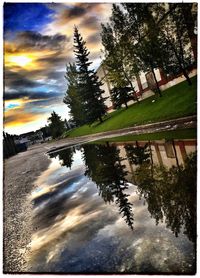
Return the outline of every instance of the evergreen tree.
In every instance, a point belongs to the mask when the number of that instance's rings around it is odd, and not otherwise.
[[[78,73],[75,64],[68,64],[66,68],[66,73],[65,77],[67,80],[68,84],[68,88],[64,97],[63,102],[69,106],[70,112],[71,120],[78,126],[83,124],[86,123],[84,109],[81,99],[79,91]]]
[[[127,172],[125,169],[125,165],[122,165],[121,161],[123,160],[119,155],[119,151],[115,146],[95,145],[85,145],[83,154],[86,166],[86,170],[85,174],[89,176],[96,184],[99,190],[99,193],[105,202],[115,202],[119,207],[119,211],[123,218],[125,218],[126,223],[133,229],[133,218],[132,205],[128,199],[129,195],[124,192],[128,187],[126,178]]]
[[[40,132],[41,130],[43,134],[43,139],[45,139],[47,137],[51,136],[51,132],[50,131],[49,126],[45,125],[44,127],[40,128]]]
[[[73,159],[74,149],[73,148],[69,148],[67,149],[61,150],[57,152],[54,152],[48,155],[52,158],[55,157],[59,156],[58,157],[61,162],[61,166],[66,166],[66,167],[71,169],[72,163],[73,163]]]
[[[128,106],[127,104],[130,100],[134,100],[134,99],[131,88],[129,87],[115,87],[111,89],[111,98],[114,108],[114,109],[119,108],[120,108],[124,103],[127,110]]]
[[[131,144],[125,145],[125,149],[127,154],[128,159],[132,164],[136,165],[140,165],[145,162],[146,163],[150,163],[150,156],[149,145],[147,144],[146,143],[144,147],[138,145],[138,143],[136,140],[136,146],[130,145]]]
[[[56,138],[62,135],[64,131],[64,123],[61,119],[61,118],[57,113],[53,111],[51,114],[51,115],[48,119],[49,125],[49,129],[51,134],[53,138]]]
[[[81,36],[77,28],[75,26],[74,33],[74,44],[77,68],[78,68],[79,81],[78,85],[79,89],[78,91],[84,111],[85,117],[87,123],[92,123],[97,120],[101,122],[103,121],[102,117],[106,114],[106,107],[104,103],[105,99],[102,95],[105,92],[100,88],[103,84],[99,81],[95,71],[90,69],[91,63],[88,58],[89,52],[86,47],[85,42]]]

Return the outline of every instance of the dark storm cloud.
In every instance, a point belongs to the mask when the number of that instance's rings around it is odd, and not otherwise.
[[[35,98],[40,98],[39,92],[36,97],[36,91],[41,92],[41,97],[46,97],[44,98],[52,97],[52,93],[44,94],[43,90],[50,92],[60,92],[57,94],[63,94],[66,90],[67,85],[66,80],[64,77],[66,71],[56,71],[50,67],[45,70],[47,71],[41,70],[36,70],[32,72],[24,72],[20,73],[9,71],[11,70],[6,70],[5,75],[5,84],[6,90],[5,94],[6,94],[5,100],[16,98],[31,96],[31,98],[35,96]],[[40,74],[45,74],[44,78],[40,81],[31,80],[32,76],[40,78]],[[6,95],[9,94],[9,96]]]
[[[27,78],[23,75],[19,73],[8,70],[6,70],[5,73],[5,86],[7,86],[14,89],[24,88],[25,87],[32,88],[37,87],[43,85],[45,85],[41,83],[36,81],[31,80]]]
[[[98,19],[96,18],[98,17],[92,16],[88,16],[90,17],[86,17],[80,22],[82,23],[78,25],[81,27],[87,27],[88,29],[95,30],[99,32],[100,24]]]
[[[87,9],[84,8],[86,7],[75,6],[70,9],[65,9],[62,14],[61,19],[64,20],[68,19],[69,20],[73,19],[77,17],[83,16],[87,13]]]
[[[60,21],[63,23],[67,23],[67,20],[69,23],[69,21],[77,18],[78,20],[81,16],[83,19],[86,14],[90,15],[90,13],[98,13],[102,8],[102,3],[77,3],[73,5],[70,5],[70,2],[69,4],[66,8],[65,6],[60,6],[61,13],[60,14]],[[89,21],[88,20],[88,24],[90,24],[93,22]]]
[[[87,39],[87,43],[91,43],[91,44],[95,43],[99,43],[100,39],[100,37],[99,33],[94,34],[90,35]]]
[[[9,92],[4,94],[4,100],[8,100],[17,99],[26,98],[30,100],[43,99],[48,99],[50,98],[59,96],[60,95],[56,92],[51,92],[53,91],[47,92],[35,92],[21,91],[17,91],[15,92]]]
[[[40,50],[44,49],[53,50],[58,50],[63,49],[64,45],[68,40],[66,36],[64,35],[58,34],[50,36],[51,35],[42,35],[38,32],[28,31],[24,31],[26,32],[19,32],[16,37],[16,41],[18,42],[18,46],[22,49],[28,49],[28,48]]]
[[[102,6],[106,4],[100,3],[78,3],[77,6],[83,9],[85,9],[86,12],[92,12],[90,11],[97,12],[102,9]]]
[[[64,78],[65,72],[66,71],[59,72],[53,71],[49,71],[47,74],[48,78],[50,79],[59,80],[57,79],[62,79],[64,83],[65,80]]]
[[[65,65],[65,61],[64,57],[60,56],[60,57],[55,54],[55,56],[45,57],[44,57],[37,59],[37,62],[43,62],[48,63],[48,64],[53,66],[54,67],[58,65],[63,65],[61,64]]]

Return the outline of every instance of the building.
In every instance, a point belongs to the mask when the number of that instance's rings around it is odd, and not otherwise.
[[[33,131],[19,135],[20,136],[15,136],[15,144],[22,144],[26,145],[27,148],[29,146],[36,143],[40,143],[44,141],[43,136],[43,132],[40,130],[36,131]]]
[[[133,78],[133,85],[137,94],[137,95],[140,99],[144,99],[154,95],[154,93],[150,88],[153,81],[153,74],[150,72],[146,72],[148,73],[141,72],[139,76],[137,78]],[[111,83],[108,78],[108,73],[103,64],[101,64],[99,68],[97,70],[97,75],[99,79],[103,84],[101,88],[104,92],[102,96],[104,97],[108,97],[105,102],[106,106],[107,106],[107,110],[109,113],[113,111],[114,110],[113,105],[111,99],[111,90],[113,87]],[[162,91],[179,83],[185,80],[185,77],[181,74],[175,77],[167,78],[165,76],[162,70],[160,69],[154,69],[155,74],[160,88],[161,90]],[[196,75],[197,75],[197,70],[198,69],[194,68],[190,70],[189,76],[192,77]],[[133,101],[130,101],[129,104],[133,104]]]
[[[185,50],[189,51],[192,57],[191,65],[187,69],[189,72],[189,77],[194,77],[197,73],[196,65],[197,57],[197,12],[198,8],[197,7],[197,3],[192,3],[191,10],[188,10],[186,5],[183,10],[183,14],[185,19],[188,32],[189,42],[185,48]],[[155,94],[150,88],[155,87],[155,82],[154,77],[152,72],[141,72],[137,78],[133,76],[132,81],[134,88],[139,99],[147,98]],[[105,103],[108,109],[106,111],[111,112],[114,110],[112,101],[111,100],[111,93],[112,85],[108,78],[108,72],[103,62],[97,70],[97,74],[100,80],[103,84],[102,88],[104,91],[103,97],[108,97]],[[161,68],[155,68],[154,71],[159,87],[161,91],[173,86],[185,80],[185,78],[182,73],[178,74],[175,76],[170,76],[165,74]],[[161,20],[166,20],[168,16],[169,12],[169,4],[165,3],[166,16]],[[133,101],[130,101],[129,104],[133,103]]]
[[[146,141],[137,142],[138,147],[144,147],[147,143],[149,149],[151,153],[152,165],[163,166],[169,169],[173,166],[178,167],[176,166],[184,165],[186,158],[197,151],[197,141],[190,139],[184,139],[180,140],[172,140],[168,141],[164,140]],[[136,146],[136,141],[135,143],[131,142],[129,143],[118,143],[112,144],[116,145],[120,152],[120,157],[124,159],[120,162],[125,166],[131,179],[133,174],[137,167],[137,166],[133,164],[128,160],[126,151],[125,146],[127,144],[131,144],[132,146]]]

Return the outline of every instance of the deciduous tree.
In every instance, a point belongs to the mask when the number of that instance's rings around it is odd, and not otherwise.
[[[134,100],[138,101],[138,97],[135,90],[133,83],[134,77],[138,75],[140,70],[139,66],[139,62],[137,59],[137,57],[132,55],[130,59],[130,53],[128,50],[130,46],[129,41],[127,34],[127,22],[126,18],[121,10],[119,6],[114,4],[112,11],[112,15],[110,19],[110,23],[102,24],[102,30],[101,35],[102,39],[102,43],[104,47],[105,57],[104,64],[106,68],[108,73],[108,77],[114,88],[121,88],[130,87],[134,98]]]
[[[177,4],[169,3],[169,11],[168,15],[162,25],[162,30],[163,34],[162,39],[162,47],[167,50],[168,55],[169,59],[165,65],[165,70],[174,73],[176,70],[175,74],[182,73],[186,79],[189,85],[193,84],[192,83],[189,77],[187,68],[192,64],[192,55],[191,43],[190,39],[192,35],[189,35],[190,30],[187,24],[184,16],[186,7],[188,7],[188,12],[190,12],[191,6],[185,3],[181,3]]]

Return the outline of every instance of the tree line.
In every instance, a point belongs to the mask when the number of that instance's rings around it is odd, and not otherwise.
[[[122,4],[113,4],[110,22],[106,24],[102,24],[102,32],[101,34],[105,57],[104,64],[107,69],[109,79],[114,87],[111,92],[114,102],[116,97],[120,98],[120,93],[123,94],[121,88],[132,91],[136,99],[137,97],[133,88],[133,80],[138,78],[141,72],[151,72],[154,81],[151,89],[160,96],[162,95],[157,78],[155,73],[155,69],[162,69],[166,78],[177,76],[177,74],[183,74],[190,86],[192,84],[188,74],[188,69],[192,62],[192,50],[193,52],[194,65],[197,61],[197,37],[195,33],[195,17],[192,13],[193,4],[189,3],[185,4],[181,3],[139,3],[124,3]]]
[[[139,76],[141,72],[151,72],[153,81],[149,88],[161,97],[162,95],[158,81],[155,73],[155,69],[161,69],[167,79],[183,73],[189,85],[192,84],[187,71],[192,64],[196,65],[197,59],[197,37],[195,33],[195,17],[192,10],[194,4],[190,3],[185,4],[181,3],[123,3],[121,4],[113,4],[112,9],[112,14],[108,23],[102,25],[101,37],[104,48],[104,58],[102,65],[106,70],[108,78],[112,85],[111,94],[111,99],[115,109],[120,108],[123,104],[127,108],[127,103],[131,100],[139,102],[138,95],[134,87],[134,80],[138,80]],[[101,95],[105,92],[101,89],[102,82],[98,80],[97,73],[89,67],[93,64],[89,60],[89,52],[83,39],[76,26],[74,32],[74,50],[76,61],[75,63],[69,63],[66,68],[66,78],[68,83],[68,87],[63,101],[70,109],[70,114],[72,119],[77,126],[84,124],[90,124],[97,120],[103,122],[103,117],[106,113],[105,98]]]

